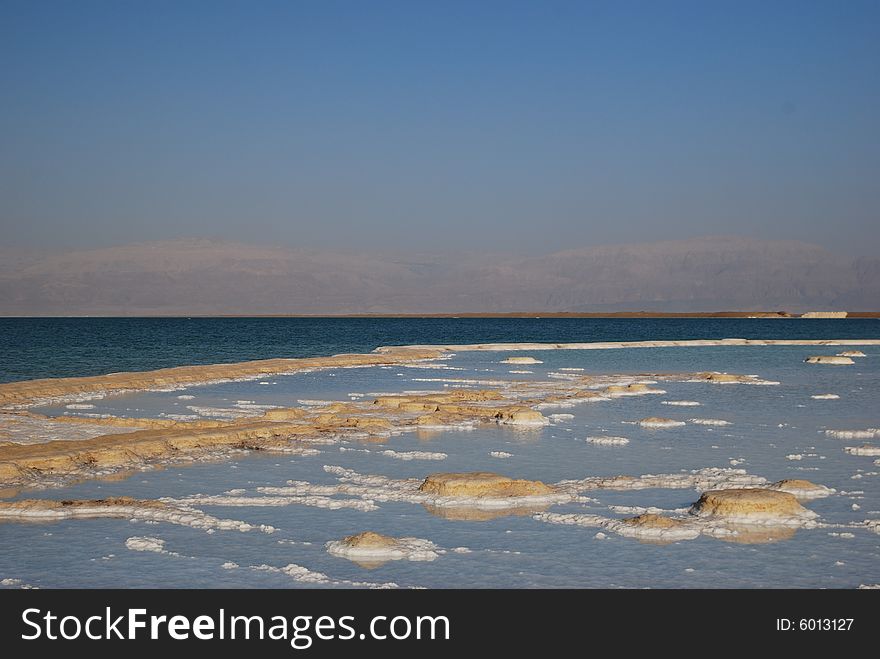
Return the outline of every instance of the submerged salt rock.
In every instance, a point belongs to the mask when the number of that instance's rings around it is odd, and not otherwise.
[[[519,365],[532,364],[542,364],[543,362],[527,355],[522,357],[510,357],[501,361],[501,363],[508,364],[515,364]]]
[[[642,383],[634,383],[626,385],[611,385],[605,388],[604,394],[613,398],[617,397],[634,396],[652,394],[666,394],[665,390],[654,388]]]
[[[810,481],[801,479],[784,479],[767,486],[768,489],[784,492],[794,495],[797,499],[809,499],[820,498],[828,496],[835,492],[834,488],[829,488],[823,485],[815,484]]]
[[[845,365],[854,364],[854,360],[849,357],[834,355],[817,355],[808,357],[803,361],[806,363],[817,364],[840,365]]]
[[[814,518],[815,514],[802,506],[794,495],[786,492],[762,488],[747,488],[728,490],[713,490],[703,493],[699,500],[692,506],[691,512],[697,515],[760,521],[783,521]]]
[[[669,428],[687,425],[683,421],[679,421],[661,417],[648,417],[642,419],[638,422],[642,427],[653,428]]]
[[[555,492],[554,488],[538,481],[515,479],[489,472],[468,472],[464,473],[438,473],[429,475],[419,487],[419,492],[448,497],[477,497],[498,498],[547,495]]]
[[[522,408],[514,408],[500,411],[496,414],[496,418],[499,424],[507,425],[526,426],[540,426],[549,425],[549,420],[539,411],[524,407]]]
[[[860,358],[867,357],[865,353],[859,350],[848,350],[837,353],[837,356],[844,357],[855,357]]]

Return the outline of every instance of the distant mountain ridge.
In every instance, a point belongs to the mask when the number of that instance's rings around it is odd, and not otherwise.
[[[880,309],[880,259],[871,257],[852,258],[800,241],[763,241],[734,237],[710,237],[678,241],[614,245],[569,250],[541,256],[521,256],[491,253],[438,253],[368,252],[270,247],[201,239],[185,239],[82,250],[56,251],[0,250],[0,315],[90,315],[432,313],[528,311],[665,311],[850,309]]]

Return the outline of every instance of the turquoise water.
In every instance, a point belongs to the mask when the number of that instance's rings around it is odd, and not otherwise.
[[[381,345],[431,344],[501,342],[564,342],[742,338],[880,338],[880,319],[813,320],[703,319],[559,319],[426,318],[0,318],[0,382],[35,378],[92,375],[121,371],[146,370],[179,365],[230,362],[279,357],[305,357],[350,352],[367,352]]]
[[[802,529],[764,544],[743,544],[706,537],[660,545],[614,535],[596,538],[599,529],[549,524],[526,513],[480,521],[444,518],[414,502],[379,502],[377,510],[329,509],[305,506],[198,506],[214,516],[277,527],[276,533],[199,530],[185,526],[114,520],[69,520],[47,523],[0,523],[0,577],[43,587],[328,587],[391,582],[404,587],[807,587],[851,588],[880,582],[880,536],[863,524],[880,518],[880,476],[874,458],[845,454],[842,448],[867,442],[829,438],[824,430],[880,427],[880,347],[867,346],[867,357],[845,367],[806,365],[802,360],[809,354],[832,354],[838,350],[796,347],[722,347],[504,353],[460,353],[443,364],[458,370],[372,367],[275,376],[267,380],[206,385],[173,392],[144,392],[95,400],[89,413],[141,416],[192,413],[189,407],[227,409],[242,401],[290,406],[301,400],[348,400],[350,394],[449,389],[456,379],[549,381],[560,368],[582,368],[586,374],[674,373],[713,370],[752,374],[781,383],[776,386],[717,385],[695,382],[661,382],[665,395],[623,398],[545,412],[575,415],[534,431],[488,426],[474,430],[402,434],[380,445],[350,440],[316,447],[321,453],[309,456],[249,453],[221,462],[169,466],[112,480],[91,480],[56,489],[11,493],[16,498],[184,497],[240,489],[257,498],[257,487],[281,487],[291,480],[330,485],[338,481],[324,466],[341,466],[366,475],[420,479],[433,472],[485,470],[548,482],[597,476],[659,474],[714,467],[736,467],[771,480],[802,478],[836,489],[836,495],[804,503],[817,514],[824,528]],[[456,321],[367,321],[364,330],[303,347],[298,320],[269,320],[275,332],[257,333],[243,355],[270,357],[260,351],[283,345],[287,355],[371,349],[382,343],[524,340],[574,341],[743,336],[765,338],[875,338],[879,330],[877,321],[711,321],[481,320],[464,324],[468,332],[455,333]],[[400,560],[369,568],[329,554],[324,543],[366,530],[430,540],[447,551],[428,563]],[[700,494],[691,488],[587,492],[595,500],[552,506],[550,512],[595,514],[618,519],[629,514],[611,506],[651,506],[670,511],[690,506]],[[158,349],[125,359],[103,356],[104,370],[114,370],[125,361],[151,367],[185,359],[186,332],[179,336],[167,327],[156,331],[173,343],[163,356]],[[731,425],[649,430],[631,423],[646,416],[724,419]],[[259,566],[281,568],[292,563],[327,576],[323,583],[307,583]],[[446,453],[445,461],[395,460],[381,453],[386,449]],[[131,551],[125,541],[138,535],[162,539],[167,553]],[[234,334],[249,335],[240,329],[224,334],[222,351],[204,344],[198,353],[208,362],[221,353],[233,356]],[[74,343],[59,349],[61,373],[92,348]],[[625,447],[594,446],[584,440],[593,435],[618,435],[631,439]],[[513,353],[537,357],[543,364],[521,367],[499,363]],[[670,400],[697,400],[699,407],[667,406]],[[49,414],[78,413],[58,406],[38,410]],[[814,400],[810,395],[835,392],[840,400]],[[32,370],[52,370],[51,359],[44,357]],[[309,320],[312,328],[346,322]],[[396,337],[386,324],[409,327]],[[498,450],[512,455],[505,460],[488,455]],[[180,328],[186,320],[156,321]],[[121,340],[110,352],[124,353]]]

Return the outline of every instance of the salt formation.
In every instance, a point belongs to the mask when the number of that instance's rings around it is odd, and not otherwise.
[[[146,536],[137,536],[128,538],[125,543],[126,547],[133,551],[158,553],[173,556],[179,556],[179,554],[165,550],[165,541],[158,538]]]
[[[686,425],[686,422],[659,417],[646,417],[637,422],[642,427],[658,429],[667,428],[678,427]]]
[[[501,361],[501,363],[507,364],[522,365],[527,365],[542,364],[543,362],[532,357],[526,356],[521,357],[510,357]]]
[[[869,457],[880,456],[880,447],[876,446],[864,445],[860,447],[846,447],[842,450],[848,454],[858,456],[867,456]]]
[[[813,364],[844,365],[854,364],[853,359],[849,357],[833,355],[834,356],[824,355],[808,356],[803,362]]]
[[[791,494],[797,498],[803,500],[809,500],[818,498],[826,497],[836,492],[833,488],[829,488],[823,485],[819,485],[807,480],[797,479],[785,479],[766,486],[766,489],[784,492]]]
[[[841,397],[837,394],[828,393],[826,394],[821,394],[811,395],[811,399],[818,400],[836,400]]]
[[[837,356],[844,357],[851,357],[862,358],[867,357],[865,353],[859,350],[847,350],[836,354]]]
[[[697,418],[692,418],[688,420],[692,424],[711,426],[724,426],[731,425],[729,421],[717,419]]]
[[[748,524],[765,524],[798,525],[804,521],[815,518],[816,514],[802,506],[794,495],[778,490],[750,488],[729,490],[713,490],[704,493],[692,508],[692,513],[698,516],[723,518]]]
[[[488,472],[471,472],[467,473],[440,473],[429,475],[418,489],[421,493],[438,495],[444,497],[472,497],[499,498],[549,495],[555,492],[553,488],[541,482],[521,479],[515,479]]]
[[[626,385],[613,385],[606,387],[603,394],[611,398],[657,394],[666,394],[665,390],[650,387],[646,384],[642,383],[633,383]]]
[[[621,446],[629,444],[630,440],[624,437],[612,436],[595,436],[591,437],[587,437],[586,442],[596,445],[603,446]]]
[[[825,431],[826,436],[836,439],[871,439],[880,436],[880,429],[873,428],[869,428],[864,430],[841,430],[829,429]]]
[[[408,451],[410,452],[399,452],[392,450],[386,450],[381,452],[382,455],[396,459],[405,461],[418,460],[434,460],[432,461],[445,460],[448,456],[446,453],[440,452]]]
[[[328,553],[360,563],[365,563],[370,567],[378,566],[389,560],[434,561],[438,556],[438,547],[430,541],[423,539],[412,537],[395,538],[370,531],[366,531],[358,534],[346,537],[341,540],[328,542],[326,546]]]
[[[504,425],[508,425],[532,427],[538,427],[547,425],[551,422],[539,411],[527,408],[513,408],[515,409],[501,411],[495,415],[498,423]]]
[[[678,400],[673,401],[661,401],[661,404],[672,406],[681,406],[685,407],[694,406],[699,406],[702,404],[696,401]]]
[[[241,521],[220,519],[183,505],[177,505],[157,500],[140,500],[127,497],[115,497],[106,499],[86,500],[69,500],[59,501],[44,499],[30,499],[0,502],[0,520],[53,521],[72,518],[116,518],[163,522],[186,526],[207,531],[220,530],[233,530],[244,531],[259,530],[269,534],[275,531],[273,527],[266,525],[257,526]]]

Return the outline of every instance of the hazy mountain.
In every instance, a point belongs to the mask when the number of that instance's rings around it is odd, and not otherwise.
[[[667,310],[682,311],[733,309],[747,310],[880,309],[880,258],[850,258],[811,244],[794,241],[761,241],[723,237],[575,249],[542,256],[517,256],[487,252],[439,254],[376,253],[271,247],[193,239],[147,243],[78,251],[42,251],[0,250],[0,315],[290,313]]]

